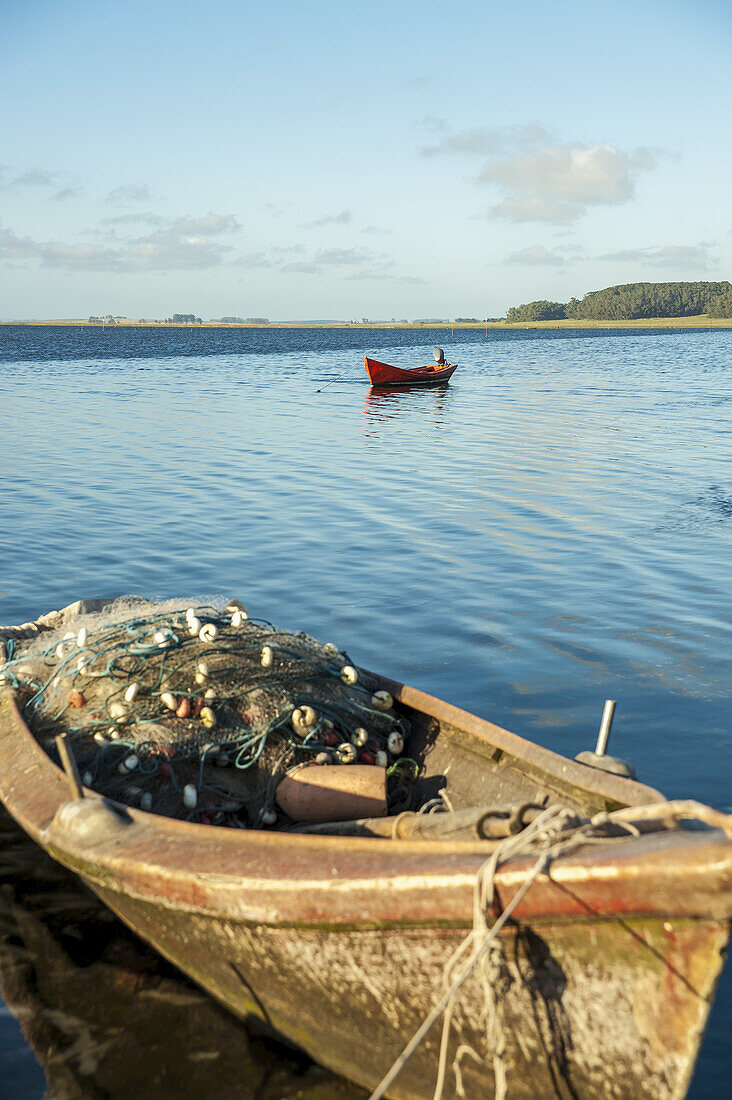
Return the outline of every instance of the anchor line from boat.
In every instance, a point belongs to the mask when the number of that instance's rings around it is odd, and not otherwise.
[[[330,385],[343,379],[348,375],[352,373],[352,367],[339,376],[326,382],[322,387],[316,390],[316,393],[320,393],[326,388]]]
[[[381,1100],[411,1057],[417,1051],[436,1022],[444,1016],[433,1100],[441,1100],[445,1081],[452,1019],[457,993],[479,966],[485,992],[489,1035],[492,1040],[495,1084],[494,1100],[505,1100],[507,1083],[504,1064],[505,1040],[501,1019],[500,997],[509,978],[499,934],[540,875],[546,872],[554,859],[583,844],[603,842],[611,838],[601,832],[609,826],[619,827],[632,835],[641,834],[634,821],[645,822],[696,819],[721,830],[732,839],[732,817],[690,800],[680,800],[598,814],[588,822],[566,806],[550,806],[519,834],[501,843],[477,872],[474,888],[473,927],[445,965],[442,980],[448,987],[367,1100]],[[495,898],[495,877],[498,867],[509,859],[535,855],[539,844],[539,853],[520,888],[492,925],[488,925],[488,917]],[[478,1057],[471,1047],[463,1044],[458,1048],[453,1064],[459,1095],[463,1095],[459,1062],[467,1054]],[[454,974],[469,951],[468,961]]]

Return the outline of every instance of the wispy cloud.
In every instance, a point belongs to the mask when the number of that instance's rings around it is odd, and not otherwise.
[[[407,276],[401,276],[394,273],[396,265],[393,258],[383,253],[377,253],[362,247],[355,247],[322,249],[309,253],[301,243],[286,247],[278,247],[263,251],[253,252],[241,255],[232,261],[232,266],[250,269],[268,268],[287,275],[321,277],[336,273],[340,279],[348,281],[388,279],[408,283],[421,283],[425,280]]]
[[[132,211],[108,216],[100,220],[99,225],[103,227],[110,226],[139,225],[146,225],[158,227],[162,227],[170,224],[171,219],[164,216],[148,211]]]
[[[376,260],[368,266],[364,267],[352,272],[345,277],[349,280],[354,281],[364,280],[367,281],[376,281],[393,278],[391,273],[396,263],[391,259],[385,258],[380,260]]]
[[[523,150],[529,147],[549,143],[553,138],[551,133],[542,127],[531,124],[504,126],[473,127],[460,131],[453,131],[445,121],[437,118],[425,118],[422,123],[437,136],[433,144],[422,147],[420,151],[423,156],[434,156],[459,154],[495,156],[501,154]]]
[[[261,252],[249,253],[241,255],[232,262],[234,266],[250,269],[261,268],[270,268],[274,266],[272,259],[267,253]]]
[[[318,251],[310,260],[295,261],[284,264],[280,270],[294,274],[322,275],[327,269],[360,266],[371,266],[377,258],[369,250],[361,248],[336,248]]]
[[[112,205],[119,206],[125,206],[140,202],[144,202],[149,201],[153,197],[148,185],[142,182],[123,184],[119,185],[108,192],[105,198],[106,202]]]
[[[479,183],[494,187],[504,194],[502,200],[492,207],[492,215],[515,222],[567,223],[575,221],[593,206],[623,204],[633,199],[638,178],[657,164],[661,151],[646,146],[624,151],[611,145],[560,141],[547,130],[537,125],[474,128],[455,132],[439,120],[430,120],[430,128],[438,133],[438,141],[421,149],[426,156],[466,154],[487,157],[477,178]]]
[[[20,173],[10,178],[8,182],[8,186],[20,188],[29,187],[36,188],[34,187],[48,188],[58,186],[62,179],[62,174],[41,169],[35,168]]]
[[[290,256],[305,254],[305,247],[301,244],[297,243],[289,246],[275,246],[266,251],[252,252],[241,255],[232,261],[233,266],[237,266],[245,268],[279,268]]]
[[[0,169],[0,189],[12,192],[55,189],[56,193],[52,198],[67,198],[79,193],[81,189],[78,183],[78,177],[66,172],[49,170],[38,167],[18,171],[4,164]]]
[[[37,245],[37,255],[44,267],[64,269],[70,271],[100,271],[117,272],[125,270],[126,258],[121,251],[90,244],[72,244],[51,243]]]
[[[505,257],[504,262],[510,264],[516,264],[533,266],[540,265],[563,267],[570,262],[566,256],[558,252],[548,250],[542,245],[537,244],[511,253]]]
[[[38,246],[35,241],[27,237],[19,237],[11,231],[0,226],[0,259],[7,260],[27,259],[37,256]]]
[[[711,249],[715,246],[710,242],[701,242],[697,245],[690,246],[676,245],[655,246],[637,249],[627,249],[601,255],[599,259],[612,262],[637,263],[647,266],[673,269],[682,271],[691,270],[705,271],[709,269],[712,259]]]
[[[317,219],[305,224],[304,228],[311,228],[329,225],[348,225],[353,223],[353,216],[351,211],[346,208],[336,213],[327,214]]]
[[[21,238],[6,229],[0,229],[0,258],[7,260],[28,259],[36,260],[41,266],[72,271],[84,270],[116,273],[146,271],[201,270],[222,264],[234,247],[218,239],[221,235],[235,233],[240,227],[234,215],[209,213],[198,218],[161,219],[150,232],[122,239],[114,233],[99,233],[96,241],[35,241],[29,237]]]
[[[196,218],[186,217],[174,219],[170,227],[170,232],[185,235],[215,236],[225,233],[237,232],[241,227],[235,215],[231,214],[220,215],[210,211],[207,215]]]
[[[50,201],[56,202],[60,202],[75,198],[81,194],[84,189],[80,186],[68,186],[63,188],[62,188],[52,195],[50,197]]]
[[[197,271],[224,265],[252,271],[269,269],[296,276],[324,276],[334,272],[342,279],[365,280],[387,279],[415,282],[410,276],[395,274],[395,261],[389,256],[362,246],[308,249],[300,242],[241,253],[233,247],[241,227],[236,215],[210,212],[200,216],[164,217],[158,214],[127,212],[110,216],[75,240],[42,241],[20,236],[0,225],[0,260],[4,262],[34,262],[42,266],[71,272],[94,271],[118,274],[151,271]]]

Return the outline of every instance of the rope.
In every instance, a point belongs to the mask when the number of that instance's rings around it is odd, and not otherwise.
[[[576,816],[565,808],[553,806],[542,813],[520,834],[501,843],[479,870],[474,889],[473,928],[446,965],[444,974],[449,986],[372,1094],[368,1100],[380,1100],[419,1047],[434,1024],[445,1014],[434,1100],[440,1100],[443,1092],[449,1035],[455,998],[460,989],[492,948],[497,944],[497,937],[550,859],[550,849],[569,824],[577,821]],[[544,847],[519,890],[492,926],[487,924],[487,914],[495,895],[495,873],[500,862],[531,850],[536,842],[543,843]],[[505,1077],[501,1064],[496,1074],[496,1100],[503,1100],[505,1089],[499,1093],[500,1081]],[[500,1040],[494,1048],[500,1064],[503,1060]],[[451,980],[453,973],[469,951],[469,959]],[[485,989],[492,989],[489,973],[484,974]],[[489,1015],[496,1015],[489,1006]]]
[[[606,815],[597,815],[590,823],[597,827],[606,821],[622,825],[645,821],[649,822],[661,820],[697,820],[711,827],[722,830],[728,838],[732,840],[732,815],[719,811],[693,800],[674,800],[666,802],[655,803],[640,807],[630,807],[615,811]]]
[[[493,1100],[506,1100],[507,1084],[504,1061],[506,1044],[502,1023],[502,1001],[511,981],[499,935],[540,874],[544,873],[555,858],[584,843],[606,839],[597,833],[612,824],[632,835],[641,835],[634,823],[694,819],[721,830],[732,840],[732,816],[690,800],[676,800],[598,814],[587,822],[565,806],[550,806],[520,833],[500,843],[478,871],[474,886],[473,927],[446,964],[442,981],[449,986],[367,1100],[380,1100],[420,1046],[435,1023],[444,1015],[433,1100],[441,1100],[445,1083],[450,1034],[456,996],[469,977],[478,970],[484,991],[487,1038],[492,1051],[495,1084]],[[507,860],[535,852],[538,845],[539,853],[520,888],[491,927],[487,922],[495,897],[495,877],[498,866]],[[465,1097],[461,1068],[462,1059],[468,1054],[480,1060],[475,1051],[465,1043],[458,1047],[453,1064],[458,1096]]]

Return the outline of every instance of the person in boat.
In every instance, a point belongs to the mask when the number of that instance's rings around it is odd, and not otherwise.
[[[434,346],[433,351],[433,355],[438,369],[444,367],[446,364],[446,362],[443,349]]]

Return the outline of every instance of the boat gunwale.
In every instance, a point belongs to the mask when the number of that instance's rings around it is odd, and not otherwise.
[[[475,740],[482,748],[490,748],[512,759],[514,767],[527,764],[533,779],[538,775],[550,777],[559,788],[580,790],[604,800],[606,809],[665,801],[664,796],[656,790],[638,782],[577,763],[495,724],[417,689],[359,667],[360,676],[375,682],[390,693],[397,702],[441,723],[448,723]],[[193,823],[133,809],[133,814],[162,823],[172,833],[199,828],[208,834],[213,830],[216,834],[236,837],[241,844],[254,835],[267,837],[276,845],[289,847],[293,841],[316,851],[342,847],[343,837],[319,834],[301,834],[253,829],[241,830]],[[485,842],[465,840],[409,840],[395,838],[389,842],[391,849],[439,854],[476,851],[486,854]],[[57,780],[67,789],[64,773],[50,758],[25,723],[13,690],[0,688],[0,700],[9,702],[14,725],[26,736],[26,748],[35,754],[38,763],[50,765]],[[384,852],[384,837],[350,837],[348,842]],[[36,819],[33,826],[38,830],[43,825]]]
[[[304,927],[437,927],[469,925],[475,877],[491,850],[482,842],[392,840],[232,829],[192,823],[124,807],[133,826],[108,839],[81,841],[56,824],[55,813],[70,801],[68,781],[25,725],[12,690],[0,692],[0,796],[13,816],[44,849],[94,887],[136,898],[149,905],[241,922]],[[670,906],[680,916],[725,918],[732,913],[732,844],[717,833],[692,834],[679,831],[611,841],[605,846],[584,848],[563,857],[552,866],[552,874],[537,881],[517,911],[519,917],[594,919],[668,914]],[[535,858],[525,858],[504,863],[497,872],[497,913],[516,892]],[[627,780],[600,775],[600,780],[639,786]],[[504,738],[521,738],[495,727]],[[90,798],[103,799],[97,792],[85,791]]]

